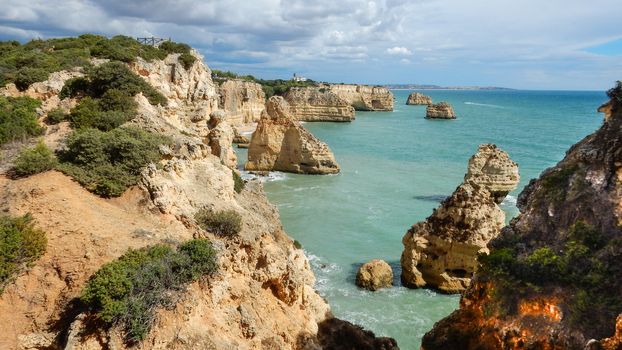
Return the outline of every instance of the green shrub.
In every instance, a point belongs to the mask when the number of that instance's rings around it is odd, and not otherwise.
[[[234,182],[234,188],[235,192],[240,193],[244,189],[245,185],[244,181],[243,180],[238,173],[234,170],[232,170],[232,174]]]
[[[616,86],[612,88],[607,91],[607,95],[612,99],[614,99],[619,102],[622,102],[622,81],[616,81]]]
[[[29,137],[41,135],[44,130],[37,121],[38,116],[35,110],[40,106],[41,102],[37,100],[27,97],[21,97],[13,98],[0,96],[0,145],[12,141],[24,139]]]
[[[125,330],[126,341],[130,343],[140,342],[147,335],[154,320],[156,308],[172,306],[174,303],[173,292],[183,289],[184,285],[216,270],[216,253],[207,239],[196,239],[184,243],[176,251],[169,246],[159,245],[129,251],[118,259],[101,267],[89,280],[80,297],[81,301],[96,313],[97,317],[109,325],[118,324]]]
[[[17,88],[21,91],[26,90],[32,83],[46,81],[50,73],[44,69],[38,68],[27,67],[23,67],[17,71],[14,82]]]
[[[192,55],[188,53],[183,53],[178,58],[185,70],[186,69],[187,70],[191,68],[194,64],[196,60],[196,58]]]
[[[57,163],[56,159],[52,151],[41,141],[34,147],[22,150],[14,162],[12,172],[18,176],[27,176],[39,173],[53,169]]]
[[[86,129],[73,132],[67,139],[67,149],[59,153],[60,164],[59,169],[72,177],[90,191],[105,197],[112,197],[121,195],[129,186],[136,184],[140,177],[140,173],[147,164],[157,162],[160,158],[159,145],[170,142],[167,138],[144,131],[135,127],[124,127],[105,132],[94,129]]]
[[[298,240],[294,240],[293,245],[294,243],[295,248],[300,249],[302,249],[302,245]]]
[[[33,217],[29,214],[20,217],[0,216],[0,294],[11,280],[15,276],[38,259],[44,254],[47,244],[47,240],[43,231],[35,228]]]
[[[167,41],[162,43],[161,43],[158,48],[164,52],[168,54],[175,53],[189,53],[191,49],[191,47],[186,44],[182,43],[178,43],[171,41]]]
[[[578,242],[582,244],[591,249],[598,249],[602,247],[606,242],[601,232],[597,230],[592,226],[582,221],[579,221],[570,227],[569,234],[569,239],[572,241]]]
[[[166,98],[157,91],[143,79],[131,71],[125,64],[118,62],[108,62],[92,69],[88,72],[87,77],[90,82],[89,91],[91,96],[96,97],[100,97],[106,93],[109,89],[115,89],[129,96],[133,96],[141,92],[148,98],[151,104],[166,104]]]
[[[78,96],[82,94],[86,94],[88,91],[90,83],[86,77],[75,77],[77,78],[72,78],[65,81],[64,85],[59,95],[61,99]]]
[[[54,125],[64,121],[68,119],[68,114],[64,112],[61,108],[57,108],[52,110],[47,114],[46,123],[49,124]]]
[[[107,131],[115,129],[133,118],[136,110],[136,105],[133,99],[124,96],[114,101],[115,97],[110,95],[123,94],[115,90],[108,90],[101,99],[95,99],[88,96],[82,99],[78,105],[72,109],[69,118],[74,128],[94,128],[103,131]],[[118,93],[109,94],[110,91],[115,91]],[[118,110],[106,108],[119,108]]]
[[[235,210],[213,211],[206,209],[202,209],[195,214],[195,219],[201,228],[208,231],[219,235],[228,236],[232,236],[238,234],[242,228],[242,220],[241,215],[236,212]]]

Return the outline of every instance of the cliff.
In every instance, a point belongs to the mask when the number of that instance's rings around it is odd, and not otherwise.
[[[294,119],[301,121],[326,121],[347,122],[355,119],[355,112],[353,107],[346,101],[325,87],[306,87],[302,88],[294,87],[288,90],[283,96],[289,105],[291,114]]]
[[[162,160],[143,169],[138,185],[130,188],[119,198],[105,199],[90,193],[67,176],[55,171],[49,171],[21,179],[11,179],[0,175],[0,211],[12,215],[32,214],[38,227],[46,233],[48,242],[46,253],[25,272],[17,275],[0,296],[0,349],[315,349],[339,347],[356,339],[363,349],[396,349],[395,340],[376,337],[347,322],[332,318],[328,304],[313,290],[315,279],[303,251],[297,248],[283,230],[276,207],[268,203],[260,182],[248,182],[241,191],[236,191],[228,152],[233,134],[225,113],[217,113],[218,97],[207,67],[200,60],[187,70],[177,63],[175,54],[164,60],[148,62],[138,59],[131,67],[168,98],[168,106],[152,106],[142,94],[135,95],[139,113],[130,123],[171,138],[171,146],[160,146]],[[208,237],[217,251],[217,272],[190,284],[176,293],[175,303],[157,310],[153,327],[142,342],[132,345],[126,343],[119,326],[107,327],[97,321],[92,311],[80,302],[79,297],[89,277],[102,266],[132,249],[158,244],[175,245],[193,238]],[[232,210],[240,215],[242,222],[240,233],[232,237],[220,235],[201,229],[193,217],[199,209]]]
[[[386,87],[363,85],[339,84],[331,84],[329,87],[331,91],[341,98],[349,103],[355,110],[366,111],[393,111],[394,100],[393,95]]]
[[[431,105],[432,103],[432,98],[428,96],[421,93],[413,92],[408,96],[407,100],[406,105]]]
[[[401,257],[402,273],[402,283],[407,286],[417,288],[427,286],[435,288],[446,293],[459,293],[466,289],[478,267],[477,255],[488,253],[487,243],[499,234],[505,222],[505,214],[498,205],[511,189],[515,188],[519,180],[517,164],[513,162],[505,152],[490,144],[479,145],[477,153],[471,157],[464,182],[424,221],[415,224],[408,230],[403,239],[404,250]]]
[[[450,104],[446,102],[438,102],[440,103],[428,105],[426,109],[426,119],[457,119],[454,111]]]
[[[258,121],[265,106],[265,95],[260,84],[254,82],[235,79],[237,80],[228,80],[222,83],[218,88],[218,92],[220,96],[219,103],[219,108],[227,112],[227,119],[231,125],[236,126]]]
[[[276,170],[296,173],[317,174],[331,174],[339,172],[339,167],[331,151],[326,144],[316,138],[299,124],[300,123],[292,118],[287,102],[281,96],[273,96],[268,101],[256,129],[253,133],[248,151],[248,160],[245,166],[245,170],[258,171]]]
[[[622,192],[621,169],[622,87],[609,91],[611,100],[603,110],[606,114],[604,123],[598,130],[570,148],[563,160],[553,167],[544,171],[538,179],[532,180],[519,197],[517,204],[521,212],[489,245],[491,254],[480,258],[481,266],[472,283],[461,299],[460,309],[438,323],[423,337],[422,350],[441,349],[620,349],[622,324],[619,316],[622,312],[622,245],[621,214]]]

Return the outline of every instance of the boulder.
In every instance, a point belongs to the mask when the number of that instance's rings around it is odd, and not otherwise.
[[[389,264],[382,260],[374,259],[364,264],[359,269],[356,278],[356,283],[359,287],[373,291],[383,288],[387,288],[392,286],[393,278],[393,273]]]
[[[432,103],[432,98],[428,96],[421,93],[416,92],[412,92],[408,97],[406,104],[409,105],[431,105]]]
[[[244,169],[251,171],[266,171],[275,170],[287,172],[311,174],[330,174],[339,172],[339,167],[331,151],[326,144],[316,138],[299,124],[300,123],[292,118],[287,102],[281,96],[273,96],[268,101],[255,131],[252,135],[248,153],[248,159]]]
[[[440,103],[428,105],[426,109],[426,119],[457,119],[453,109],[449,103],[445,102],[440,102]]]
[[[479,145],[478,153],[471,157],[465,180],[427,219],[412,226],[403,237],[404,250],[401,257],[402,273],[401,277],[403,285],[413,288],[428,286],[447,293],[459,293],[465,290],[478,266],[477,254],[488,253],[487,243],[498,235],[505,222],[505,214],[498,205],[508,193],[516,187],[519,181],[518,167],[505,152],[490,144]]]

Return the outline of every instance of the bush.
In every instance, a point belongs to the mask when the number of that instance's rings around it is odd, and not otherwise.
[[[177,251],[168,246],[158,245],[129,251],[118,259],[101,267],[89,280],[80,297],[81,301],[96,313],[97,317],[109,325],[117,324],[124,327],[126,342],[133,343],[141,341],[148,333],[155,318],[155,309],[159,307],[168,307],[174,304],[173,292],[183,289],[184,285],[216,270],[216,254],[210,242],[204,239],[195,239],[182,244]]]
[[[11,279],[42,256],[46,250],[47,240],[44,232],[34,227],[34,221],[30,213],[20,217],[0,216],[0,294],[11,280]]]
[[[238,234],[242,228],[242,219],[240,214],[233,210],[218,211],[214,212],[207,209],[203,209],[195,214],[195,219],[201,228],[208,231],[219,235],[228,236],[232,236]]]
[[[22,150],[14,162],[13,173],[18,176],[27,176],[39,173],[53,169],[57,163],[56,159],[52,151],[41,141],[34,147]]]
[[[196,58],[192,55],[188,53],[184,53],[180,55],[178,59],[181,63],[185,70],[186,69],[187,70],[191,68],[194,64],[196,60]]]
[[[232,174],[234,182],[234,188],[235,192],[240,193],[244,189],[245,185],[244,181],[243,180],[238,173],[234,170],[232,170]]]
[[[77,106],[72,109],[69,118],[74,128],[94,128],[103,131],[108,131],[116,128],[131,120],[134,116],[136,112],[136,104],[133,99],[124,95],[116,89],[107,91],[101,99],[95,99],[88,97],[83,98]]]
[[[125,64],[118,62],[108,62],[92,69],[88,73],[87,77],[90,81],[89,92],[92,97],[100,97],[106,93],[109,89],[115,89],[129,96],[133,96],[141,92],[148,98],[151,104],[166,104],[166,98],[157,91],[143,79],[131,71]]]
[[[82,94],[86,94],[88,90],[90,84],[89,80],[85,77],[75,77],[77,78],[72,78],[65,81],[64,85],[59,95],[61,99],[78,96]]]
[[[17,71],[14,82],[17,88],[21,91],[26,90],[32,83],[46,81],[50,73],[44,69],[28,67],[24,67]]]
[[[167,138],[144,131],[135,127],[125,127],[106,132],[93,129],[86,129],[73,132],[67,139],[67,149],[59,153],[60,162],[59,169],[72,177],[90,191],[105,197],[112,197],[121,195],[128,187],[137,183],[140,177],[141,170],[150,163],[157,162],[160,158],[159,145],[170,142]]]
[[[0,145],[12,141],[24,139],[29,137],[41,135],[43,133],[43,129],[37,121],[38,116],[35,110],[40,106],[41,102],[37,100],[27,97],[21,97],[13,98],[0,96]]]
[[[46,121],[47,124],[54,125],[64,121],[68,119],[68,114],[64,112],[61,108],[57,108],[50,111],[47,116]]]
[[[607,95],[612,99],[614,99],[619,102],[622,102],[622,81],[616,81],[616,86],[612,88],[607,91]]]

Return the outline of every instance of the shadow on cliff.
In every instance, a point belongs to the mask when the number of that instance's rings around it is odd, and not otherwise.
[[[324,350],[399,350],[396,339],[386,337],[376,337],[374,333],[349,322],[335,318],[331,318],[318,323],[318,333],[315,337],[308,334],[299,334],[297,341],[297,347],[301,349],[312,349],[319,345]]]

